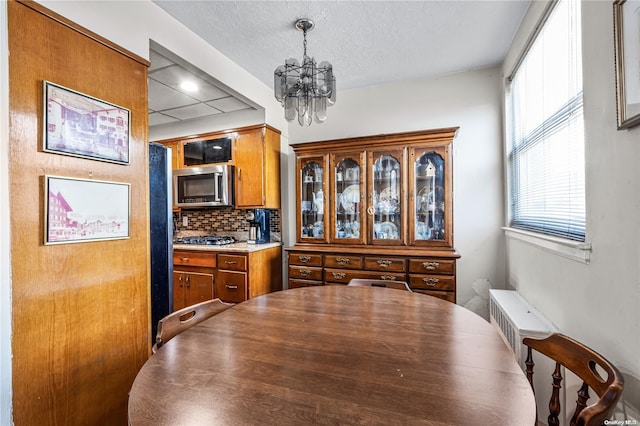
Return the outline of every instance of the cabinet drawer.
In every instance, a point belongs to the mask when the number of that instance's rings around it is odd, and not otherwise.
[[[310,254],[295,252],[291,252],[293,253],[289,253],[288,260],[289,265],[295,265],[318,266],[322,266],[322,255],[318,254]]]
[[[455,297],[455,293],[451,292],[440,291],[421,290],[417,289],[419,290],[412,290],[416,293],[419,293],[439,298],[440,299],[445,300],[452,303],[456,303]]]
[[[362,259],[360,256],[338,255],[325,255],[325,266],[328,267],[350,269],[362,269]]]
[[[215,253],[196,252],[174,251],[173,256],[173,261],[174,265],[186,265],[193,266],[212,267],[216,267],[216,257]]]
[[[425,258],[421,259],[409,259],[409,272],[412,273],[445,274],[455,274],[455,260],[431,258]]]
[[[215,286],[216,297],[217,297],[226,302],[239,303],[247,300],[247,284],[246,286],[247,277],[246,273],[236,272],[218,271],[218,277]]]
[[[341,269],[325,269],[324,276],[325,283],[340,283],[347,284],[350,280],[355,278],[393,280],[405,281],[405,273],[390,273],[382,272],[360,271]]]
[[[289,289],[314,286],[320,286],[324,284],[320,281],[314,281],[295,279],[289,279],[288,283],[288,287]]]
[[[238,271],[247,271],[247,260],[246,256],[242,255],[238,255],[218,254],[218,264],[219,269]]]
[[[297,266],[289,266],[289,278],[298,278],[302,279],[322,281],[322,268],[313,267]]]
[[[364,268],[367,270],[376,270],[385,271],[404,272],[405,270],[405,260],[396,258],[376,257],[366,257],[364,261]]]
[[[418,289],[439,290],[455,290],[455,276],[435,275],[410,275],[409,280],[409,285],[412,289],[414,288]]]

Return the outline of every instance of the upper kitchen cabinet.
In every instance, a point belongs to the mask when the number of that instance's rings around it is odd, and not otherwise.
[[[280,208],[280,131],[266,125],[259,125],[199,135],[186,138],[176,138],[157,141],[172,149],[172,163],[174,169],[191,168],[214,164],[230,164],[234,166],[234,186],[235,200],[234,204],[236,208],[269,208],[276,209]]]
[[[264,125],[256,127],[240,129],[234,142],[233,151],[233,163],[235,167],[236,186],[235,199],[236,208],[271,208],[276,209],[280,208],[280,132],[271,127]]]

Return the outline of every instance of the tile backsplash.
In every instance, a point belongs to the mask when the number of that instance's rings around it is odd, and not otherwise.
[[[197,209],[184,209],[179,212],[173,212],[174,228],[177,236],[198,235],[205,235],[232,236],[240,240],[248,239],[249,223],[246,219],[247,209],[237,209],[230,207],[224,207],[220,208]],[[280,211],[275,209],[270,209],[270,229],[272,241],[280,241],[281,224],[280,223]],[[187,217],[187,226],[184,226],[184,217]]]

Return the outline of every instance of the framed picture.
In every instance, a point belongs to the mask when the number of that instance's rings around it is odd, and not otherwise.
[[[130,196],[130,185],[125,183],[109,182],[75,178],[51,176],[47,175],[45,179],[45,232],[44,241],[45,245],[103,240],[122,239],[129,237]]]
[[[120,107],[44,80],[44,151],[116,163],[129,164],[130,110]]]
[[[616,71],[617,119],[618,129],[627,129],[640,124],[640,0],[615,0],[613,4],[614,10],[614,28]]]

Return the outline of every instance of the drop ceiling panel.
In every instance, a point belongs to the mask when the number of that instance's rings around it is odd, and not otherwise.
[[[162,114],[162,113],[153,112],[149,114],[149,126],[153,126],[170,123],[173,122],[178,122],[180,121],[176,119]]]
[[[166,110],[162,113],[169,116],[174,117],[181,120],[187,120],[193,118],[197,118],[212,115],[217,115],[223,112],[210,106],[204,103],[199,103],[201,104],[197,104],[179,108]]]
[[[149,89],[149,109],[155,111],[161,111],[167,109],[190,105],[198,102],[197,100],[158,82],[152,79],[148,79]]]
[[[238,99],[233,97],[229,97],[225,98],[207,102],[205,103],[211,106],[224,112],[229,112],[241,110],[251,108],[250,106]]]

